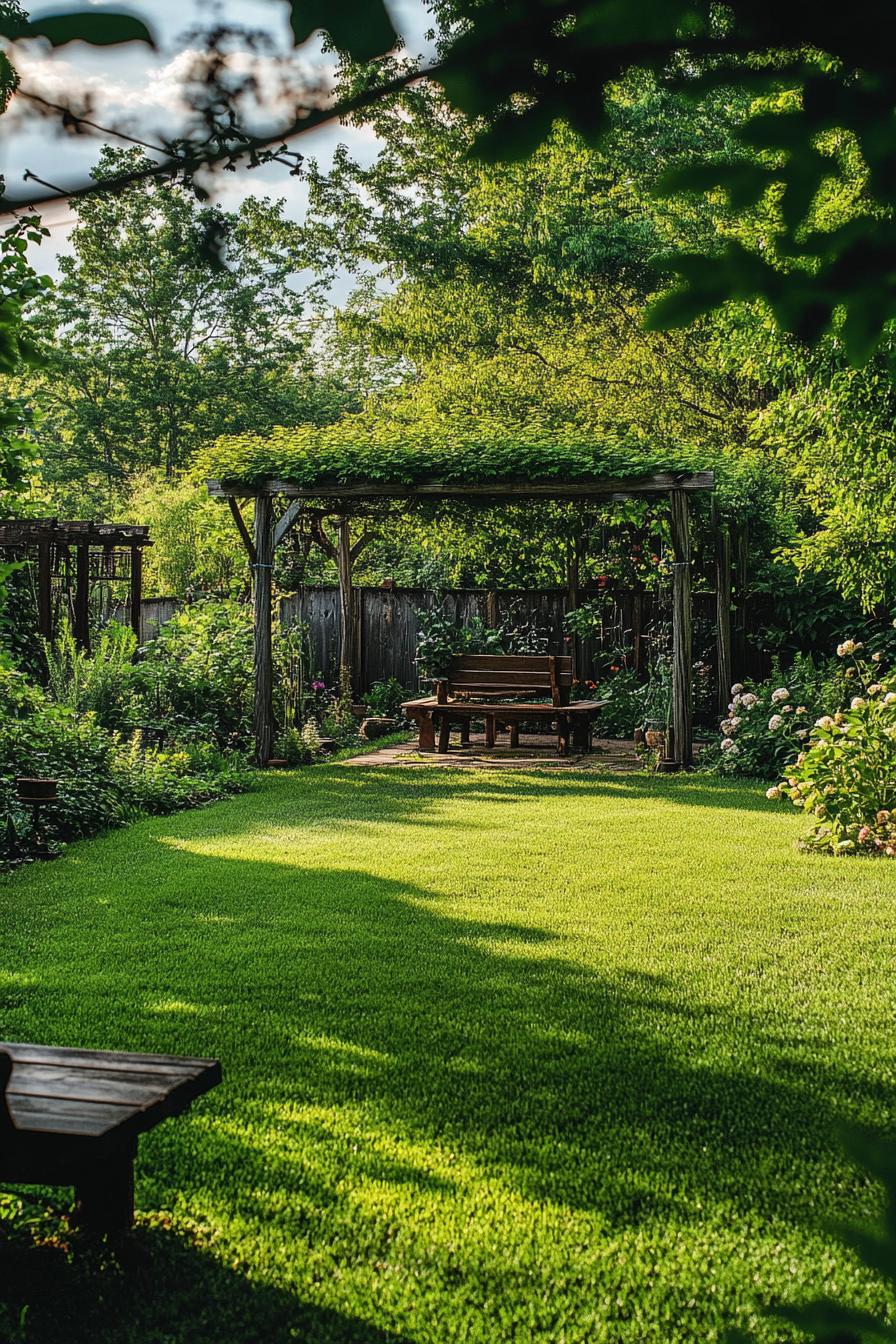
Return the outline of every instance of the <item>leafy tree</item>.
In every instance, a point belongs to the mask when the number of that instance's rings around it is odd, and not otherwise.
[[[47,346],[47,368],[31,387],[44,416],[41,432],[45,479],[62,483],[91,477],[109,492],[130,471],[151,467],[170,475],[185,464],[199,443],[219,433],[266,428],[281,421],[328,420],[353,402],[343,387],[314,373],[309,327],[312,294],[294,288],[297,226],[284,217],[282,205],[250,198],[233,214],[200,204],[183,184],[150,180],[121,194],[92,196],[74,204],[79,220],[71,236],[75,253],[60,260],[61,280],[44,305],[45,318],[56,326],[56,340]],[[104,152],[96,177],[101,179],[142,158],[138,151]],[[223,264],[208,248],[211,235],[224,247]]]
[[[867,357],[896,308],[896,176],[891,169],[896,151],[896,74],[890,56],[894,17],[883,0],[859,0],[847,10],[796,0],[785,7],[770,0],[730,0],[720,7],[705,0],[637,0],[573,0],[561,15],[549,0],[434,0],[442,36],[436,59],[426,71],[476,128],[476,153],[490,159],[520,158],[544,141],[559,119],[592,144],[612,128],[608,109],[617,83],[632,69],[646,70],[697,101],[725,86],[759,96],[738,135],[743,152],[737,161],[708,159],[697,145],[692,164],[671,179],[672,189],[724,188],[736,214],[773,194],[781,206],[778,265],[732,239],[726,248],[709,254],[679,250],[673,264],[684,284],[654,310],[654,325],[685,324],[729,298],[766,297],[782,325],[811,340],[837,323],[853,360]],[[418,72],[413,63],[381,59],[394,46],[394,31],[383,1],[343,0],[323,10],[292,0],[292,29],[297,44],[320,24],[334,44],[366,67],[335,107],[322,111],[297,89],[295,118],[260,137],[246,133],[213,51],[201,98],[199,130],[175,145],[158,165],[121,165],[119,184],[246,157],[250,162],[322,120],[375,106],[385,96],[412,83]],[[77,36],[112,42],[150,36],[119,15],[41,19],[30,27],[62,42]],[[864,183],[853,214],[831,226],[823,217],[829,183],[842,177],[853,147],[863,163]],[[13,37],[21,24],[4,25]]]

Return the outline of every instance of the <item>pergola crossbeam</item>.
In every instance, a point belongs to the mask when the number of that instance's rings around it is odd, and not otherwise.
[[[694,472],[657,472],[644,476],[598,478],[564,481],[528,481],[506,480],[487,483],[469,483],[434,480],[420,480],[411,484],[392,482],[340,483],[334,482],[303,485],[276,477],[266,478],[248,491],[255,497],[274,496],[300,500],[330,500],[343,501],[389,499],[408,501],[432,498],[461,501],[564,500],[587,498],[637,497],[664,494],[672,490],[691,491],[713,490],[715,484],[714,473],[710,471]],[[247,485],[219,480],[208,480],[208,490],[211,497],[226,498],[247,493]]]

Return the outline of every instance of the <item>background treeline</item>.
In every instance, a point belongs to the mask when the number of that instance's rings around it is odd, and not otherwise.
[[[681,331],[650,332],[642,320],[664,283],[653,262],[665,250],[722,248],[733,236],[773,258],[779,224],[773,199],[736,218],[712,195],[661,199],[654,192],[659,179],[697,154],[734,162],[743,154],[735,132],[751,106],[749,96],[724,90],[695,107],[635,73],[614,90],[611,137],[598,152],[560,125],[528,161],[486,168],[467,155],[471,131],[422,83],[372,114],[382,150],[369,168],[341,151],[326,172],[306,164],[311,206],[301,224],[286,217],[282,203],[250,198],[232,214],[202,203],[183,184],[151,181],[124,192],[75,202],[78,219],[57,285],[38,289],[26,308],[29,336],[40,348],[40,363],[6,377],[6,391],[28,410],[37,454],[25,493],[4,498],[3,511],[148,523],[153,530],[148,592],[240,592],[249,580],[243,552],[226,510],[208,500],[191,470],[198,451],[222,434],[263,433],[277,425],[326,424],[364,406],[385,425],[504,420],[510,435],[532,421],[599,439],[636,434],[661,457],[671,443],[728,455],[750,468],[737,510],[750,526],[749,586],[768,607],[768,620],[812,648],[820,609],[883,614],[896,601],[896,507],[892,466],[893,350],[890,342],[860,371],[848,366],[835,336],[810,351],[779,332],[762,304],[735,303]],[[375,526],[357,577],[426,586],[530,587],[565,582],[570,525],[547,510]],[[581,581],[604,575],[622,529],[656,530],[654,518],[636,510],[588,519]],[[331,561],[315,546],[286,555],[282,587],[331,578]],[[862,169],[859,161],[825,203],[827,222],[848,218],[862,198]],[[107,176],[140,153],[105,151],[96,173]],[[333,280],[357,282],[339,310],[328,301]]]

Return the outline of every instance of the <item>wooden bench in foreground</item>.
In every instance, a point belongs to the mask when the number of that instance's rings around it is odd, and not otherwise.
[[[221,1082],[221,1066],[217,1060],[48,1047],[21,1043],[0,1043],[0,1182],[75,1186],[78,1221],[93,1232],[124,1232],[133,1225],[134,1205],[133,1167],[139,1136],[166,1118],[181,1113],[197,1098]]]
[[[509,728],[511,747],[518,746],[520,722],[538,720],[556,723],[559,755],[569,755],[571,737],[575,751],[591,751],[592,725],[606,701],[570,701],[573,676],[571,656],[460,655],[453,660],[449,674],[436,682],[436,695],[408,701],[401,707],[408,718],[418,724],[420,751],[436,751],[435,729],[439,729],[438,752],[447,753],[452,723],[460,723],[462,742],[468,743],[471,720],[484,719],[487,746],[494,747],[499,726]],[[534,695],[550,696],[550,701],[530,702],[515,698]],[[509,697],[514,697],[513,703],[499,703]]]

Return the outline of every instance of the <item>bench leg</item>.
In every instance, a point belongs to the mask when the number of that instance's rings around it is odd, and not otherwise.
[[[558,754],[562,757],[568,757],[570,750],[570,729],[568,716],[564,715],[560,715],[558,719]]]
[[[460,741],[462,746],[468,746],[470,742],[470,720],[468,716],[462,721],[460,731]]]
[[[574,719],[573,736],[573,745],[576,752],[585,753],[590,752],[590,726],[587,719],[580,715]]]
[[[494,714],[486,714],[485,719],[485,728],[486,746],[489,748],[494,748],[496,741],[496,720]]]
[[[435,745],[434,722],[431,714],[424,714],[420,716],[419,725],[419,735],[418,742],[419,750],[429,752],[435,752]]]
[[[79,1226],[94,1234],[114,1234],[130,1231],[134,1220],[134,1159],[136,1155],[136,1145],[123,1151],[109,1155],[104,1159],[98,1160],[94,1168],[83,1173],[76,1187],[76,1220]]]
[[[510,744],[511,748],[518,748],[519,744],[519,726],[518,722],[513,722],[509,725],[510,737]]]
[[[450,720],[448,715],[443,713],[440,717],[438,752],[441,754],[446,754],[449,748],[450,734]]]

